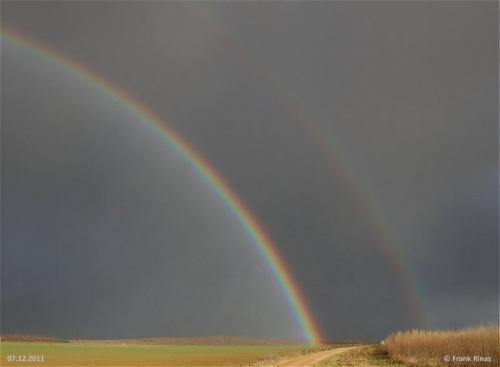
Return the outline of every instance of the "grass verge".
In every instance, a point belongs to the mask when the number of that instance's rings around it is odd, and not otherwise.
[[[358,348],[354,349],[335,355],[329,360],[321,362],[317,367],[403,367],[405,365],[391,359],[386,351],[382,349],[380,345],[370,345],[366,346],[361,346]]]

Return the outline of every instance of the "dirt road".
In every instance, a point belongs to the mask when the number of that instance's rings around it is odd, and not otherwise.
[[[332,349],[324,351],[312,353],[305,355],[289,359],[282,361],[275,365],[277,367],[312,367],[320,362],[325,360],[336,354],[342,353],[348,350],[354,349],[360,347],[340,347],[338,348]]]

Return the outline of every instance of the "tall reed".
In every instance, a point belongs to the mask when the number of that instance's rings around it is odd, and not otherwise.
[[[498,366],[500,357],[499,327],[496,324],[456,330],[431,331],[421,330],[414,330],[394,333],[384,340],[384,348],[393,359],[410,364],[423,366],[428,365],[447,365],[480,366],[485,367]]]

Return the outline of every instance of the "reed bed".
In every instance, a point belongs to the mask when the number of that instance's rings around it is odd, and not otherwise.
[[[498,366],[500,358],[499,327],[495,325],[482,326],[457,330],[432,331],[420,330],[414,330],[394,333],[384,340],[384,348],[394,360],[412,365],[427,366],[459,365],[464,366]]]

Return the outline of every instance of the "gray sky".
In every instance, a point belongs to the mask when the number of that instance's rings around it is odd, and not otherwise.
[[[123,87],[166,119],[219,170],[276,241],[326,338],[380,338],[395,330],[419,326],[410,295],[414,293],[384,249],[388,241],[400,251],[419,282],[422,305],[430,316],[427,326],[454,327],[498,320],[498,30],[496,2],[313,2],[261,3],[133,2],[2,2],[2,23],[69,56]],[[33,333],[75,338],[207,335],[239,335],[300,338],[300,329],[263,260],[229,210],[170,147],[114,101],[56,64],[5,40],[2,47],[2,332]],[[386,225],[383,237],[374,231],[374,221]]]

